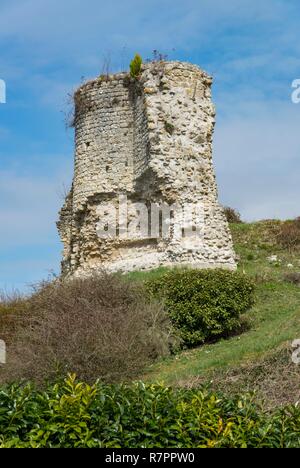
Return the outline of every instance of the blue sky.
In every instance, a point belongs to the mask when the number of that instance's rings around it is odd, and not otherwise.
[[[300,196],[299,172],[300,168],[300,106],[291,103],[291,82],[300,76],[300,47],[299,34],[300,12],[299,0],[147,0],[114,0],[107,2],[94,0],[0,0],[0,77],[7,83],[7,104],[0,104],[0,288],[25,290],[27,285],[46,277],[52,271],[58,272],[61,248],[55,225],[64,190],[70,184],[73,161],[73,133],[64,127],[64,112],[68,109],[67,96],[83,79],[99,75],[102,71],[104,58],[110,55],[112,72],[126,67],[136,51],[148,58],[154,48],[168,54],[170,59],[190,61],[199,65],[215,77],[213,93],[217,111],[214,153],[221,202],[238,208],[246,220],[295,217],[300,214],[298,204]]]

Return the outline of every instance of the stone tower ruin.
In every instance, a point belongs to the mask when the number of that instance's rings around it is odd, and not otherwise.
[[[162,266],[188,265],[197,268],[235,268],[235,257],[229,228],[222,208],[219,204],[214,170],[212,160],[212,142],[215,120],[215,110],[211,100],[212,79],[197,66],[179,62],[158,62],[144,65],[139,79],[132,79],[125,73],[101,77],[83,84],[75,93],[75,168],[72,188],[60,213],[58,228],[64,246],[62,266],[63,275],[82,275],[103,268],[113,271],[145,270]],[[151,226],[152,214],[148,217],[149,229],[141,231],[139,223],[134,222],[135,229],[126,234],[126,230],[137,214],[141,214],[141,205],[156,209],[162,221],[162,206],[186,206],[199,208],[194,213],[196,220],[171,210],[163,232],[161,224],[154,234]],[[98,227],[104,221],[116,227],[116,235],[99,236]],[[121,199],[126,201],[126,215],[120,223]]]

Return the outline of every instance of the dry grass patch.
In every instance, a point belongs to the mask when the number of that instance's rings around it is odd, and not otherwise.
[[[300,365],[297,365],[292,362],[291,351],[290,347],[285,347],[280,350],[275,352],[256,362],[244,363],[228,370],[224,370],[212,371],[209,376],[198,378],[194,378],[189,381],[182,381],[178,383],[181,386],[192,388],[198,387],[209,381],[213,389],[221,391],[228,395],[232,396],[241,392],[256,392],[256,400],[263,403],[264,407],[268,409],[273,409],[277,407],[300,402]]]
[[[13,338],[8,341],[8,363],[0,371],[0,380],[7,381],[23,379],[32,380],[38,383],[64,376],[69,372],[75,372],[81,380],[92,381],[99,378],[103,381],[110,382],[130,379],[136,377],[146,365],[154,361],[157,357],[168,354],[171,340],[171,328],[169,320],[160,303],[147,301],[141,285],[136,285],[118,276],[104,273],[87,279],[77,279],[67,282],[56,281],[38,286],[31,297],[27,299],[22,313],[10,314],[9,320],[1,323],[1,335],[5,337],[8,332]]]

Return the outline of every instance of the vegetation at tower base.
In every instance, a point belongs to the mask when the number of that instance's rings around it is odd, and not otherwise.
[[[252,307],[254,303],[254,282],[242,274],[223,270],[175,270],[167,273],[155,280],[147,283],[148,290],[152,296],[164,299],[165,306],[174,325],[178,329],[182,341],[189,347],[197,346],[211,340],[215,340],[223,336],[227,336],[238,330],[241,326],[240,316]]]
[[[75,371],[80,378],[90,382],[98,378],[105,382],[117,382],[135,378],[150,364],[157,359],[168,355],[182,343],[190,347],[199,345],[210,340],[216,340],[242,330],[240,317],[253,303],[253,283],[241,274],[223,270],[174,270],[148,282],[146,286],[131,281],[119,275],[108,274],[104,272],[85,279],[81,278],[64,281],[56,281],[39,285],[29,298],[19,305],[20,312],[2,319],[4,332],[8,333],[11,321],[14,321],[14,331],[9,342],[9,357],[7,365],[0,372],[0,380],[10,381],[25,378],[40,383]]]
[[[74,375],[70,375],[65,381],[49,387],[44,391],[38,391],[28,384],[0,388],[0,447],[40,448],[45,447],[54,448],[91,447],[114,448],[247,448],[300,448],[300,408],[291,406],[277,411],[272,414],[266,414],[247,396],[238,396],[230,399],[204,388],[194,390],[174,389],[161,385],[137,383],[130,385],[88,385],[81,382],[77,382]]]
[[[0,321],[0,336],[7,340],[8,360],[6,365],[0,369],[0,381],[14,381],[24,378],[41,384],[49,380],[53,381],[58,377],[65,376],[67,372],[76,372],[80,378],[90,382],[99,378],[105,382],[127,381],[137,377],[150,362],[169,353],[170,348],[176,342],[168,316],[161,305],[157,301],[147,302],[142,287],[119,276],[102,273],[85,279],[78,279],[66,282],[56,281],[39,285],[30,297],[17,303],[9,301],[2,302]]]

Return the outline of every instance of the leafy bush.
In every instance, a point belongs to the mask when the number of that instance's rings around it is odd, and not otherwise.
[[[195,346],[231,333],[240,326],[240,315],[247,311],[253,304],[253,297],[254,285],[249,279],[239,273],[223,270],[174,270],[156,279],[147,283],[147,288],[152,296],[164,299],[165,305],[173,324],[180,331],[180,336],[187,346]]]
[[[89,385],[75,381],[75,376],[70,376],[66,381],[47,388],[44,392],[36,391],[30,384],[23,386],[14,385],[0,390],[0,447],[5,448],[21,447],[38,448],[78,448],[82,447],[119,448],[292,448],[300,448],[300,408],[291,406],[277,411],[271,415],[266,415],[248,396],[238,396],[234,398],[227,398],[203,388],[195,390],[173,389],[160,385],[146,385],[140,382],[130,386],[120,385]]]
[[[132,61],[131,60],[130,67],[130,74],[132,78],[138,78],[141,72],[142,62],[143,64],[142,57],[138,54],[137,53]]]
[[[241,217],[240,213],[236,210],[230,207],[224,207],[224,211],[226,218],[229,223],[235,223],[239,224],[242,223]]]
[[[0,369],[0,377],[2,381],[10,381],[22,378],[41,383],[55,378],[68,372],[76,372],[79,377],[87,381],[93,381],[98,378],[109,382],[132,378],[139,374],[144,367],[159,356],[167,354],[169,350],[171,325],[166,313],[157,302],[146,302],[143,288],[120,277],[104,273],[98,276],[64,282],[57,281],[40,285],[31,297],[27,299],[24,311],[16,316],[10,315],[10,324],[0,321],[0,336],[6,336],[8,324],[11,336],[8,346],[7,355],[8,361],[5,367]],[[11,321],[15,325],[12,331]]]
[[[291,251],[300,247],[300,218],[297,218],[294,220],[283,223],[278,234],[277,240],[280,246]]]

